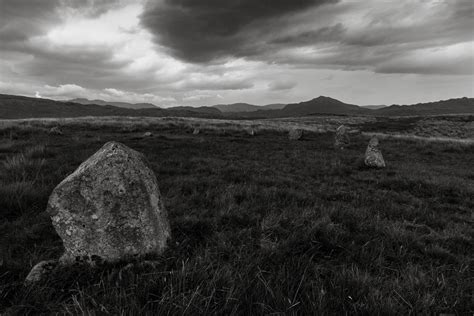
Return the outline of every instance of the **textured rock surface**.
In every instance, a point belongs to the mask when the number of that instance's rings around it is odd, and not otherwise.
[[[370,141],[366,150],[364,162],[365,162],[366,166],[376,168],[383,168],[386,166],[381,152],[379,148],[378,149],[379,142],[377,138],[373,137]]]
[[[292,140],[298,140],[302,138],[303,134],[303,130],[299,129],[293,129],[289,131],[289,139]]]
[[[38,282],[42,279],[57,266],[58,262],[55,260],[49,260],[47,261],[42,261],[34,266],[31,270],[27,276],[25,280],[25,284],[30,284]]]
[[[339,149],[343,149],[349,145],[350,144],[349,131],[347,127],[343,125],[342,125],[337,128],[335,135],[335,148]]]
[[[63,133],[60,129],[59,127],[52,127],[48,132],[49,135],[63,135]]]
[[[71,263],[77,261],[98,259],[108,261],[115,261],[128,256],[152,253],[159,254],[165,249],[167,240],[170,236],[170,228],[159,190],[157,180],[144,157],[139,153],[117,142],[109,142],[80,166],[77,170],[65,179],[53,190],[48,203],[48,211],[51,216],[53,225],[63,241],[65,252],[60,259],[61,263]]]

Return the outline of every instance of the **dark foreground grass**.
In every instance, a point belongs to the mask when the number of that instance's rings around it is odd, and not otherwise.
[[[384,140],[381,145],[388,167],[383,170],[367,170],[360,163],[368,140],[358,136],[344,153],[334,151],[332,134],[308,134],[304,141],[290,142],[284,133],[262,132],[257,137],[249,137],[246,133],[210,131],[194,136],[190,132],[172,128],[153,130],[154,137],[141,139],[144,130],[105,127],[101,130],[86,130],[74,125],[63,128],[64,136],[49,136],[43,131],[5,131],[0,138],[0,313],[13,314],[157,315],[266,314],[473,314],[474,198],[474,147],[400,140]],[[160,257],[148,258],[156,261],[156,266],[122,263],[93,269],[79,266],[58,269],[47,279],[33,287],[23,287],[23,280],[33,265],[42,260],[58,258],[62,251],[62,244],[44,211],[51,189],[108,140],[117,140],[145,154],[156,173],[172,226],[172,238],[169,249]]]

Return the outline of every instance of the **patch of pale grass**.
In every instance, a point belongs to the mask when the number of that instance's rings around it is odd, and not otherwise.
[[[410,140],[428,142],[438,142],[456,144],[456,146],[461,145],[465,145],[469,146],[474,144],[474,139],[463,139],[459,138],[441,137],[426,137],[414,135],[404,134],[389,134],[374,132],[364,132],[363,135],[371,137],[375,136],[381,139],[397,139]]]
[[[220,131],[244,131],[249,128],[253,129],[257,132],[265,130],[271,131],[284,132],[294,129],[300,129],[311,132],[324,133],[330,131],[334,131],[340,124],[352,125],[367,122],[374,119],[369,117],[340,117],[328,116],[300,117],[268,119],[246,120],[218,119],[195,118],[189,117],[122,117],[112,116],[110,117],[93,117],[63,118],[59,119],[51,118],[10,120],[6,121],[0,121],[0,130],[3,123],[10,127],[14,127],[23,125],[32,126],[45,129],[54,126],[68,126],[72,125],[95,130],[105,127],[112,127],[121,128],[126,131],[128,126],[141,129],[152,128],[164,128],[177,127],[187,129],[192,129],[196,128]]]
[[[27,179],[33,180],[37,179],[45,162],[44,159],[37,159],[29,157],[28,154],[20,153],[7,157],[3,163],[3,173],[4,177],[3,181],[23,181]]]

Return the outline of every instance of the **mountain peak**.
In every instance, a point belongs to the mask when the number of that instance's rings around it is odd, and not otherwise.
[[[342,103],[342,102],[336,99],[330,97],[324,96],[320,96],[316,98],[311,101],[327,102],[335,102]]]

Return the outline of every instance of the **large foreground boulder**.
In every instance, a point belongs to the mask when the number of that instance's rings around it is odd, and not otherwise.
[[[288,136],[289,138],[289,140],[300,140],[302,138],[303,134],[303,130],[301,129],[291,129]]]
[[[335,135],[335,141],[334,145],[336,149],[343,149],[347,147],[350,143],[349,132],[348,128],[344,125],[342,125],[337,128]]]
[[[366,166],[373,168],[385,168],[386,166],[381,152],[379,148],[378,149],[379,142],[377,138],[378,137],[373,137],[370,141],[366,150],[365,157],[364,161]]]
[[[116,261],[133,256],[162,253],[170,236],[170,228],[159,190],[157,180],[143,155],[118,142],[108,142],[54,189],[49,199],[47,211],[51,216],[53,225],[63,242],[65,251],[60,260],[63,265],[77,261]]]

